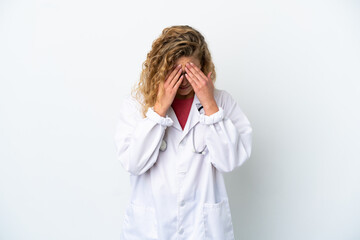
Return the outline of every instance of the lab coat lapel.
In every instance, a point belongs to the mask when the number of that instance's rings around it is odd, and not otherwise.
[[[168,110],[168,113],[167,113],[169,117],[173,120],[173,125],[171,126],[179,130],[179,131],[183,131],[182,130],[181,126],[178,120],[175,112],[172,107],[171,105]]]

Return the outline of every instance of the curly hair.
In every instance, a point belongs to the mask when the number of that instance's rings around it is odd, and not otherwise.
[[[140,80],[132,87],[132,96],[135,97],[142,107],[142,115],[144,118],[149,107],[154,107],[156,100],[160,82],[164,82],[168,72],[172,70],[177,60],[181,57],[195,57],[200,60],[201,72],[202,70],[207,77],[208,72],[212,72],[212,80],[215,84],[216,76],[215,67],[212,61],[211,55],[204,37],[199,31],[187,25],[177,25],[164,28],[161,35],[157,39],[153,41],[151,50],[147,53],[147,57],[142,66],[142,71],[140,75]]]

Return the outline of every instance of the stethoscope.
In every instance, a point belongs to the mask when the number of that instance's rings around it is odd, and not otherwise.
[[[195,125],[192,129],[192,136],[193,148],[193,152],[199,154],[205,155],[205,151],[204,151],[206,148],[206,144],[201,151],[197,151],[195,147],[195,136],[194,138],[195,132],[194,134],[195,130]],[[167,147],[167,144],[165,140],[163,138],[160,148],[161,151],[165,151]],[[199,113],[203,108],[203,107],[201,104],[200,107],[197,106]]]

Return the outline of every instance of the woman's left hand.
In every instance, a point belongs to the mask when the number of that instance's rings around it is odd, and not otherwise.
[[[185,76],[192,86],[200,102],[204,108],[205,114],[209,116],[210,115],[218,111],[219,109],[215,100],[214,95],[214,86],[213,82],[211,78],[211,73],[213,72],[209,72],[207,77],[195,64],[191,63],[186,63],[185,68],[186,73]]]

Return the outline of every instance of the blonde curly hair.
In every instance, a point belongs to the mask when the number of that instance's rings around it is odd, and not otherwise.
[[[208,72],[212,72],[212,80],[215,84],[216,76],[215,67],[212,61],[211,55],[204,37],[199,31],[187,25],[177,25],[164,28],[161,35],[157,39],[153,41],[151,49],[142,65],[142,71],[140,75],[140,79],[133,87],[131,93],[134,98],[142,105],[142,116],[146,118],[146,113],[149,107],[154,107],[156,100],[160,82],[164,82],[168,72],[172,70],[178,58],[183,57],[183,56],[187,57],[194,56],[200,60],[201,72],[202,70],[207,77]]]

